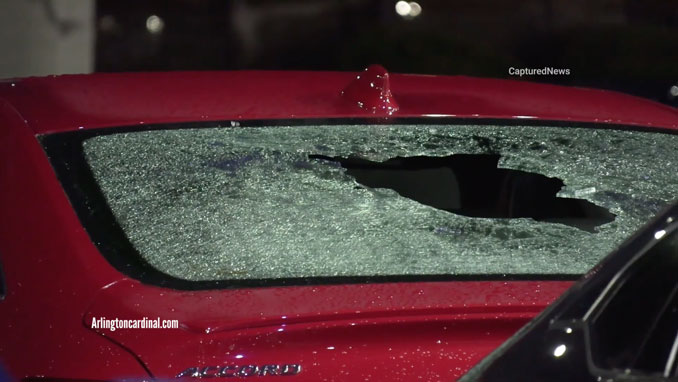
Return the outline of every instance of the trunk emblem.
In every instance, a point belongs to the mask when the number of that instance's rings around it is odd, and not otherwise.
[[[190,377],[195,378],[217,378],[240,377],[267,376],[292,376],[301,373],[301,365],[295,364],[272,364],[259,366],[255,365],[241,365],[219,366],[195,367],[191,367],[178,374],[176,378]]]

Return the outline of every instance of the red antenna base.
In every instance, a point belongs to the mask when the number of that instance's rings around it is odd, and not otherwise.
[[[385,68],[380,65],[370,65],[351,82],[342,92],[342,97],[357,106],[374,114],[385,114],[390,115],[397,111],[399,107],[392,94],[390,88],[389,74]]]

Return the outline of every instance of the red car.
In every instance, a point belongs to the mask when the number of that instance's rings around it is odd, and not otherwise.
[[[312,72],[196,72],[82,75],[3,80],[0,84],[0,228],[1,299],[0,304],[0,361],[9,377],[22,381],[227,378],[269,379],[283,376],[297,381],[455,381],[568,289],[572,283],[672,201],[678,192],[678,111],[658,103],[608,91],[480,78],[391,74],[376,65],[363,73]]]

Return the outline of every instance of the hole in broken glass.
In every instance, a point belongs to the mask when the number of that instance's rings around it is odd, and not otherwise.
[[[443,157],[420,156],[391,158],[383,162],[376,162],[356,157],[343,158],[309,154],[309,158],[339,163],[361,185],[371,188],[390,188],[402,196],[423,204],[453,213],[471,217],[494,218],[530,218],[539,221],[564,224],[594,233],[596,227],[614,221],[616,216],[604,208],[582,199],[562,198],[555,196],[565,184],[561,179],[524,171],[498,168],[499,154],[456,154]]]

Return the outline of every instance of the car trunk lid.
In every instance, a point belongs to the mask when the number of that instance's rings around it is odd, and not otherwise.
[[[135,354],[153,376],[159,378],[190,377],[247,377],[258,378],[287,375],[299,380],[410,380],[420,376],[430,380],[456,378],[500,344],[563,292],[572,283],[565,281],[475,281],[330,285],[193,291],[180,291],[148,286],[135,281],[123,280],[103,289],[83,317],[83,324]],[[103,323],[115,320],[133,320],[145,328],[119,328],[112,330]],[[179,328],[149,328],[157,319],[161,327],[164,320],[177,320]]]

